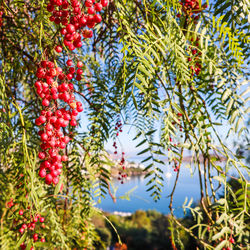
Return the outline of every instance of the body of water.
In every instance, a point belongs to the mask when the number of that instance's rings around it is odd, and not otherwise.
[[[118,181],[114,179],[113,182],[113,188],[112,192],[116,191],[115,192],[115,196],[117,200],[115,204],[109,194],[107,194],[106,198],[101,200],[101,203],[95,205],[105,211],[113,213],[115,212],[132,213],[139,209],[144,210],[154,209],[164,214],[170,213],[169,207],[170,197],[168,197],[172,191],[174,185],[175,179],[177,173],[171,168],[166,168],[164,172],[164,186],[162,189],[162,196],[160,200],[156,202],[150,196],[152,190],[148,192],[146,191],[149,186],[145,186],[149,179],[144,179],[144,176],[134,176],[129,178],[122,184]],[[197,169],[191,176],[190,169],[183,165],[180,174],[175,192],[174,197],[173,207],[175,208],[175,214],[177,217],[181,217],[184,215],[182,205],[186,199],[187,198],[189,202],[192,197],[193,202],[197,202],[200,198],[200,187],[198,173]],[[125,194],[129,192],[129,196]]]

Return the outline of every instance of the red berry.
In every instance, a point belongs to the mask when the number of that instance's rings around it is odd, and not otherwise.
[[[40,116],[39,119],[40,123],[45,123],[46,121],[46,117],[44,116]]]
[[[72,60],[68,59],[66,63],[68,66],[72,66],[73,62]]]
[[[51,184],[53,179],[52,175],[51,174],[47,174],[45,178],[46,185],[47,184]]]
[[[61,53],[62,51],[62,46],[58,45],[55,47],[55,49],[57,53]]]
[[[101,11],[102,9],[102,4],[100,3],[96,3],[94,7],[97,12]]]
[[[85,6],[88,7],[92,7],[93,3],[91,0],[86,0],[85,2]]]
[[[75,26],[72,24],[68,24],[66,27],[67,32],[71,34],[75,32]]]
[[[23,243],[20,245],[21,249],[25,249],[26,247],[25,243]]]
[[[33,235],[33,240],[36,241],[38,240],[38,234],[36,233],[34,234]]]
[[[80,61],[77,62],[77,67],[79,68],[83,67],[83,63]]]
[[[63,155],[62,157],[62,161],[68,161],[68,159],[67,155]]]
[[[41,224],[42,223],[45,221],[44,217],[41,217],[40,220]]]
[[[79,75],[83,74],[83,70],[79,68],[78,70],[77,68],[77,74]]]
[[[63,142],[67,144],[70,140],[71,139],[67,136],[66,136],[62,139],[63,141]]]
[[[74,67],[70,67],[69,70],[69,71],[72,75],[73,73],[74,75],[75,69]]]
[[[22,208],[20,211],[19,209],[19,215],[21,215],[22,216],[24,212],[23,212]]]
[[[101,0],[101,3],[103,7],[106,7],[108,4],[108,0]]]
[[[54,177],[53,180],[53,184],[55,185],[59,182],[59,178],[58,177]]]
[[[70,80],[74,77],[73,76],[70,72],[68,75],[67,73],[67,79]]]
[[[48,135],[45,133],[44,132],[41,136],[41,140],[43,141],[47,141],[48,139]]]
[[[44,159],[46,156],[47,155],[43,152],[39,152],[38,156],[40,159]]]
[[[102,19],[101,15],[97,14],[95,16],[94,14],[94,19],[96,23],[100,23],[102,20]]]
[[[53,130],[53,125],[52,125],[48,123],[46,126],[46,130],[49,131]]]
[[[51,177],[57,177],[58,175],[58,174],[57,170],[53,170],[49,173],[53,176]]]
[[[48,107],[50,103],[48,99],[43,99],[42,104],[42,105],[47,107],[47,105]]]
[[[41,66],[44,68],[48,67],[47,66],[47,61],[41,61]]]
[[[72,126],[76,126],[77,124],[76,120],[73,120],[73,118],[70,122],[71,127]]]
[[[89,7],[91,8],[88,8],[88,14],[92,15],[93,14],[95,13],[95,9],[93,7]]]
[[[46,170],[45,169],[41,169],[39,172],[39,176],[42,178],[44,178],[46,175]]]
[[[53,12],[54,8],[55,7],[51,4],[49,4],[47,5],[47,9],[49,12]]]
[[[78,112],[82,112],[83,111],[83,107],[81,106],[77,106],[77,108],[76,108]]]
[[[56,0],[55,3],[57,6],[61,6],[62,4],[62,0]]]

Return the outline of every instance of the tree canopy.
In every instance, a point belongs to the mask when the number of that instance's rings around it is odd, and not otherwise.
[[[244,159],[232,145],[227,145],[224,140],[229,137],[244,138],[249,133],[246,124],[249,108],[248,80],[249,72],[249,2],[245,0],[223,0],[203,2],[199,0],[109,0],[94,1],[62,0],[0,0],[0,9],[0,188],[1,192],[0,201],[0,246],[4,249],[24,248],[31,249],[95,249],[95,244],[100,238],[91,220],[94,213],[102,213],[94,206],[94,196],[102,200],[110,191],[111,174],[106,165],[114,165],[105,149],[105,142],[116,139],[122,126],[132,126],[136,132],[137,148],[141,149],[138,155],[144,156],[144,161],[148,191],[156,202],[162,197],[163,176],[166,165],[172,166],[176,180],[171,194],[169,206],[174,230],[186,230],[204,249],[246,249],[249,237],[249,199],[248,167]],[[173,203],[178,179],[184,165],[183,160],[186,151],[191,153],[191,170],[199,173],[200,197],[199,205],[195,208],[189,200],[184,201],[183,209],[190,211],[195,223],[190,227],[175,218]],[[123,181],[126,149],[121,156],[119,180]],[[88,125],[82,124],[77,114],[83,111],[88,118]],[[79,133],[78,126],[85,126],[85,132]],[[238,184],[238,190],[232,185],[232,177]],[[225,138],[221,138],[221,130],[226,131]],[[168,159],[168,164],[162,161],[162,155]],[[173,249],[177,239],[173,235]],[[223,196],[218,195],[219,190],[223,190]]]

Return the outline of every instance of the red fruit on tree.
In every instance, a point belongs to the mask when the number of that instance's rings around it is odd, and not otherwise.
[[[85,2],[85,6],[89,8],[90,7],[92,7],[93,3],[91,0],[86,0]]]
[[[43,99],[42,104],[42,105],[47,107],[47,105],[48,107],[50,103],[48,99]]]
[[[39,174],[40,177],[43,178],[46,176],[46,170],[44,169],[40,169]]]
[[[94,7],[95,9],[95,11],[100,12],[101,11],[103,6],[102,5],[101,3],[96,3]]]
[[[59,180],[59,178],[58,177],[54,177],[53,179],[53,183],[54,185],[58,184]]]
[[[83,63],[80,61],[77,62],[77,67],[79,68],[83,67]]]
[[[48,174],[45,176],[45,180],[46,184],[51,184],[53,179],[53,178],[51,174]]]
[[[68,59],[66,63],[68,66],[72,66],[73,65],[73,61],[69,59]]]
[[[40,217],[40,221],[42,224],[45,220],[44,217]]]
[[[97,14],[95,14],[94,17],[94,19],[96,23],[100,23],[102,20],[102,19],[101,15]]]
[[[46,156],[47,155],[43,152],[39,152],[38,156],[40,159],[44,159]]]
[[[55,47],[55,51],[58,53],[61,53],[62,51],[62,46],[58,45]]]
[[[71,34],[75,32],[75,26],[72,24],[68,24],[66,27],[67,32]]]
[[[108,4],[108,0],[101,0],[101,3],[103,7],[106,7]]]
[[[93,14],[95,13],[95,9],[93,7],[89,7],[91,8],[88,8],[88,14],[92,15]]]

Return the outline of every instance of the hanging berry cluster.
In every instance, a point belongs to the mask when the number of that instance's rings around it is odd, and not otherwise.
[[[13,198],[11,198],[10,201],[9,200],[6,204],[6,207],[9,208],[13,207],[15,205],[13,201]]]
[[[200,12],[207,8],[207,4],[202,4],[204,5],[200,6],[200,1],[198,0],[183,0],[179,2],[182,6],[183,16],[184,19],[185,17],[185,24],[190,24],[188,23],[194,22],[195,25],[200,17]],[[192,73],[193,76],[194,74],[199,75],[201,70],[201,61],[200,57],[202,54],[197,50],[200,49],[200,44],[199,42],[200,38],[191,37],[190,42],[191,46],[189,46],[188,54],[190,55],[187,60],[191,64],[190,69]],[[177,15],[178,19],[182,16],[179,12]]]
[[[13,220],[13,226],[16,228],[22,236],[26,231],[27,233],[26,242],[29,238],[30,239],[34,242],[40,241],[41,242],[46,242],[45,238],[43,235],[43,231],[45,227],[45,218],[38,214],[36,216],[32,216],[30,212],[30,208],[29,206],[27,210],[19,209],[21,210],[14,212],[18,214],[18,218]],[[22,250],[23,249],[26,249],[26,245],[24,241],[20,246]],[[34,249],[32,246],[30,249]]]
[[[192,70],[192,75],[197,74],[195,75],[199,75],[199,74],[201,70],[201,61],[200,56],[203,54],[200,52],[198,52],[197,48],[201,49],[200,48],[200,44],[199,42],[200,38],[198,37],[197,36],[196,41],[194,37],[192,37],[190,43],[192,44],[192,48],[190,45],[189,48],[190,52],[191,50],[191,57],[188,57],[188,62],[192,63],[191,67],[190,65],[191,72]]]
[[[62,172],[63,162],[68,160],[67,156],[64,152],[64,150],[71,139],[67,134],[67,128],[77,126],[77,122],[76,118],[79,112],[83,111],[82,103],[75,100],[73,80],[81,81],[83,63],[78,61],[75,68],[72,60],[68,58],[65,69],[56,66],[56,63],[51,60],[42,60],[36,74],[38,79],[35,83],[36,92],[42,100],[43,109],[38,117],[35,121],[36,125],[41,126],[40,130],[38,133],[41,139],[41,150],[37,156],[41,159],[39,176],[45,179],[46,184],[52,184],[56,185],[59,181],[59,176]],[[107,6],[108,0],[102,0],[96,3],[95,0],[87,0],[83,3],[77,0],[50,0],[47,6],[47,10],[52,13],[49,20],[59,26],[60,32],[63,37],[63,43],[71,51],[82,46],[82,38],[91,38],[93,34],[92,28],[102,20],[101,15],[96,13],[101,11],[103,7]],[[58,45],[54,48],[57,53],[61,53],[63,49],[62,45]]]
[[[107,7],[108,1],[106,0],[102,0],[96,4],[94,0],[86,0],[84,6],[83,6],[81,2],[77,0],[70,0],[72,1],[64,0],[51,0],[46,9],[53,14],[50,17],[50,21],[51,21],[58,25],[61,24],[64,26],[60,31],[63,36],[63,41],[64,45],[68,47],[69,50],[82,47],[81,36],[85,38],[90,38],[93,36],[93,32],[90,28],[94,28],[95,24],[100,23],[102,20],[101,14],[96,13],[101,11],[103,7]],[[60,53],[62,51],[62,47],[59,44],[56,48],[56,51]],[[85,6],[86,13],[83,12]]]
[[[180,3],[182,6],[182,8],[183,12],[194,17],[192,18],[196,20],[199,19],[199,15],[197,18],[197,16],[203,9],[207,8],[207,4],[200,5],[200,0],[184,0],[180,1]],[[180,16],[181,15],[177,16],[180,17]]]
[[[119,171],[119,173],[118,180],[121,181],[121,185],[122,184],[124,183],[124,179],[128,176],[123,172],[125,170],[125,152],[122,152],[121,160],[120,160],[119,164],[121,167],[121,168],[123,171]],[[120,132],[121,134],[122,130],[122,124],[119,118],[117,122],[116,121],[115,130],[116,133],[115,134],[116,140],[118,137]],[[114,154],[117,154],[117,147],[118,149],[117,144],[115,140],[113,144],[114,150],[115,148]]]
[[[118,138],[120,132],[121,133],[122,131],[122,124],[120,120],[118,120],[115,125],[115,137]],[[117,144],[115,140],[113,144],[114,150],[115,148],[114,154],[117,154],[117,147],[118,149]]]
[[[124,155],[125,157],[125,152],[122,152],[122,156],[119,164],[120,164],[121,167],[123,171],[119,171],[119,173],[118,180],[121,181],[121,185],[122,184],[124,183],[124,179],[128,176],[126,175],[128,174],[124,173],[125,167],[125,159]]]
[[[74,94],[74,85],[66,81],[61,68],[55,68],[54,62],[48,61],[41,61],[41,67],[38,68],[36,76],[40,79],[34,83],[38,94],[42,100],[42,104],[44,108],[41,112],[39,117],[35,121],[36,125],[41,126],[42,124],[42,127],[38,133],[40,136],[42,142],[40,146],[42,151],[39,152],[38,157],[42,160],[40,167],[39,176],[45,179],[46,184],[57,184],[59,180],[58,176],[61,174],[62,162],[68,159],[65,154],[61,155],[59,151],[64,149],[70,140],[68,136],[64,134],[62,128],[66,128],[68,125],[75,126],[77,125],[76,117],[78,113],[82,111],[83,109],[81,102],[76,102]]]

